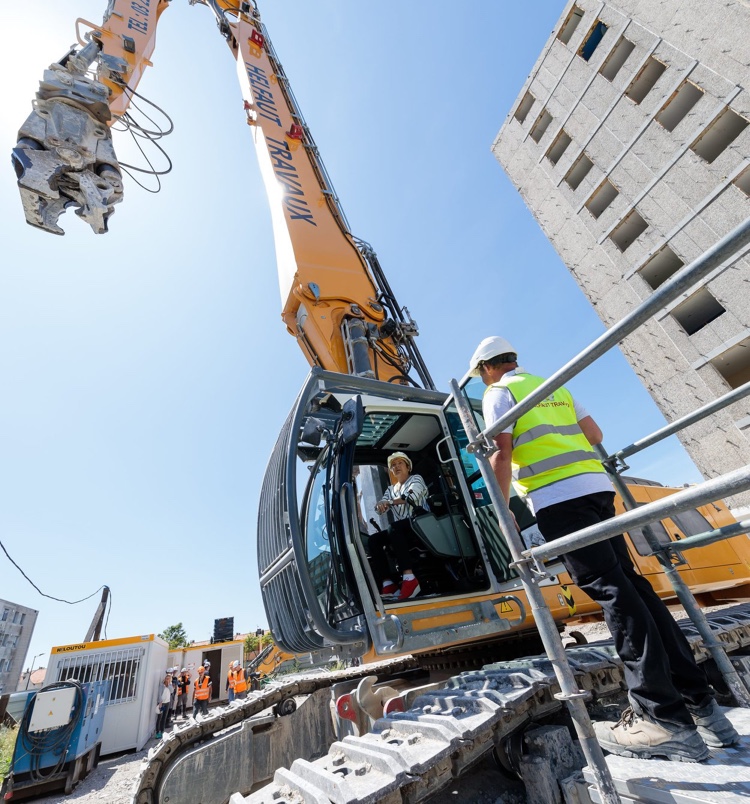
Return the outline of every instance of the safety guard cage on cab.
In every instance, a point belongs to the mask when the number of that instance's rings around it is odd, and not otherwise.
[[[308,564],[305,537],[300,522],[300,505],[298,483],[305,484],[307,477],[297,478],[298,452],[305,445],[300,443],[302,430],[309,417],[311,405],[319,395],[324,379],[334,376],[340,380],[346,378],[313,368],[281,431],[269,461],[262,486],[258,520],[258,563],[261,591],[270,629],[276,641],[282,649],[296,654],[323,651],[333,646],[348,648],[355,656],[364,653],[369,644],[367,630],[354,621],[334,623],[330,611],[324,611]],[[321,422],[335,428],[338,416],[335,412],[320,410]]]

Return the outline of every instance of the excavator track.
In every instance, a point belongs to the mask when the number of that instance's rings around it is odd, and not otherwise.
[[[178,759],[200,742],[211,739],[217,734],[297,696],[305,696],[343,681],[351,681],[375,674],[384,674],[388,676],[419,668],[417,661],[412,656],[403,656],[398,658],[338,671],[306,676],[262,691],[249,693],[247,699],[227,707],[213,708],[206,717],[196,720],[192,718],[184,725],[167,734],[148,754],[134,787],[133,804],[159,804],[158,790],[167,772]]]
[[[477,763],[493,748],[498,748],[533,723],[538,724],[559,711],[563,705],[555,696],[559,689],[550,661],[543,655],[489,664],[481,669],[463,672],[447,680],[440,688],[418,695],[405,712],[394,712],[376,722],[372,732],[359,737],[349,736],[331,746],[327,755],[312,762],[298,758],[289,769],[277,769],[273,782],[246,797],[235,792],[229,804],[376,804],[413,804],[427,800]],[[412,656],[303,679],[269,690],[237,707],[225,709],[175,731],[150,752],[136,786],[133,804],[159,804],[158,792],[161,777],[172,763],[191,746],[290,697],[309,694],[332,684],[375,674],[381,677],[413,669],[419,665]],[[580,689],[590,691],[594,700],[616,694],[623,689],[622,665],[610,641],[569,648],[567,652]],[[709,615],[712,629],[730,654],[750,647],[750,603]],[[699,662],[710,658],[690,620],[680,623]]]

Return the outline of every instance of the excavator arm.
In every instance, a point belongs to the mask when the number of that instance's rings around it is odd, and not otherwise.
[[[309,363],[331,371],[432,388],[433,383],[413,340],[419,331],[406,309],[398,305],[371,246],[353,236],[318,151],[273,48],[254,2],[239,2],[239,7],[220,0],[189,0],[209,7],[235,59],[244,101],[244,115],[254,143],[271,210],[284,324],[299,344]],[[56,234],[64,234],[57,220],[70,206],[99,234],[107,231],[108,220],[123,196],[122,177],[110,131],[114,122],[130,123],[128,109],[154,49],[157,25],[170,0],[110,0],[101,25],[77,20],[78,45],[45,72],[30,116],[21,128],[13,157],[26,219],[32,225]]]

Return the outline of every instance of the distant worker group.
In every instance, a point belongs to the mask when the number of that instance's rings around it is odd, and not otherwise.
[[[197,677],[192,681],[191,674],[185,666],[178,670],[177,666],[168,669],[160,684],[157,696],[155,737],[160,740],[171,723],[176,717],[187,718],[190,706],[190,694],[192,689],[192,717],[196,718],[208,715],[208,705],[213,695],[213,682],[210,674],[211,664],[206,660],[197,669]],[[229,665],[225,690],[229,701],[246,699],[248,690],[248,681],[245,670],[239,660],[233,660]]]

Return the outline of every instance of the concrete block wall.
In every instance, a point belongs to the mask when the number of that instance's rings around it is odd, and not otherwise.
[[[28,607],[8,601],[0,599],[0,694],[15,692],[21,675],[24,669],[29,646],[36,622],[38,611]]]
[[[700,155],[704,135],[727,109],[750,123],[750,3],[745,0],[617,0],[613,2],[569,1],[493,144],[493,152],[604,323],[612,326],[654,290],[639,272],[666,244],[684,264],[689,264],[750,215],[750,125],[707,159]],[[718,369],[750,346],[750,258],[740,255],[673,303],[623,345],[622,350],[668,420],[672,420],[726,393],[731,386]],[[681,439],[702,473],[709,478],[750,463],[750,400],[744,400],[684,432]],[[669,130],[656,119],[686,84],[693,84],[693,104]],[[709,293],[725,311],[694,331],[696,298],[710,300]],[[617,196],[595,217],[586,206],[606,180],[616,187]],[[609,27],[587,62],[578,52],[598,19]],[[623,38],[632,43],[632,50],[613,77],[601,72]],[[584,13],[568,44],[558,39],[558,33],[574,6]],[[646,226],[632,242],[622,242],[620,224],[641,216]],[[538,144],[529,134],[534,123],[545,109],[553,118]],[[572,140],[553,165],[548,153],[562,131]],[[513,114],[528,91],[535,101],[522,123]],[[594,164],[575,187],[570,183],[583,156]],[[640,79],[661,70],[648,92],[638,92]],[[750,493],[729,500],[739,510],[750,507]]]

